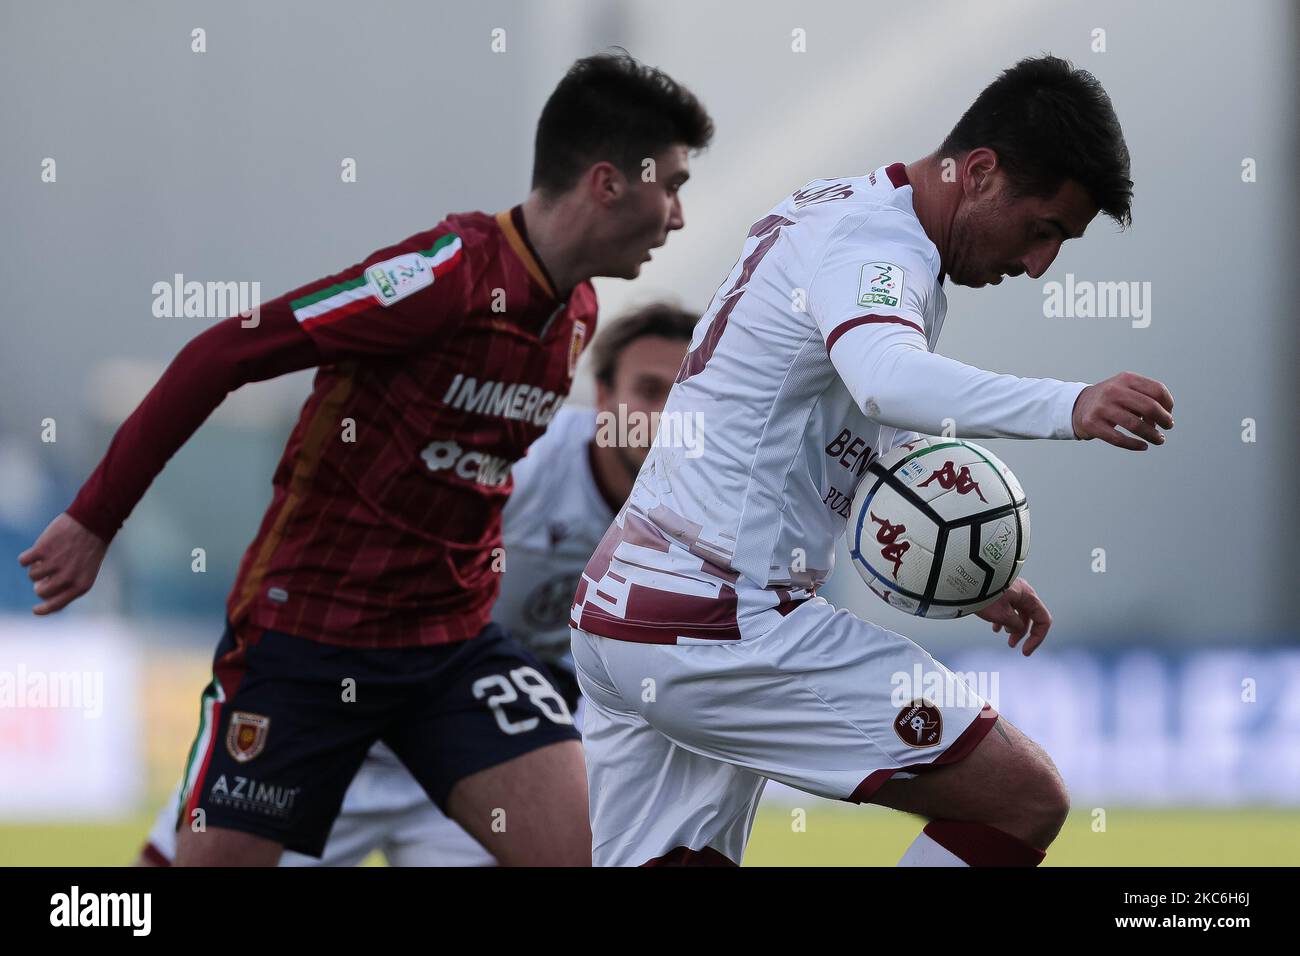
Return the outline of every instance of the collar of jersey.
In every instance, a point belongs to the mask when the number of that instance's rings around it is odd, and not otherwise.
[[[509,210],[498,213],[495,218],[511,249],[519,259],[535,282],[554,300],[559,300],[554,284],[528,238],[521,205],[517,205]]]

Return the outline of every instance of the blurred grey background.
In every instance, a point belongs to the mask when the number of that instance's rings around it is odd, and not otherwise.
[[[952,288],[941,352],[995,370],[1092,382],[1127,368],[1165,380],[1175,397],[1177,426],[1166,446],[1138,455],[1095,444],[990,442],[1025,484],[1034,518],[1028,576],[1056,613],[1056,641],[1210,643],[1295,640],[1297,599],[1297,464],[1296,156],[1297,8],[1295,2],[929,2],[594,3],[87,2],[7,2],[0,13],[0,125],[0,217],[5,229],[0,275],[9,291],[0,328],[0,607],[19,612],[33,602],[14,556],[69,502],[124,418],[172,356],[211,320],[153,317],[154,282],[259,281],[265,299],[345,266],[458,210],[508,208],[527,194],[534,124],[545,99],[572,59],[618,44],[693,88],[716,118],[716,145],[697,159],[683,195],[686,223],[635,282],[597,281],[605,320],[632,304],[666,296],[701,310],[732,264],[748,227],[781,197],[812,178],[849,175],[930,152],[986,83],[1017,58],[1049,50],[1093,71],[1110,92],[1128,137],[1136,186],[1133,230],[1123,235],[1101,219],[1038,281],[1022,279],[981,291]],[[233,571],[270,498],[270,475],[310,381],[303,373],[234,395],[165,470],[114,545],[100,589],[68,612],[199,617],[214,642]],[[1151,321],[1044,318],[1044,283],[1077,280],[1151,282]],[[983,639],[982,622],[918,622],[884,607],[842,566],[829,596],[932,646]],[[190,573],[192,548],[206,548],[208,573]],[[344,158],[356,160],[357,182],[340,181]],[[57,442],[41,441],[42,420],[57,422]],[[193,29],[206,31],[206,53],[191,52]],[[1094,548],[1106,549],[1106,573],[1092,572]],[[57,182],[42,182],[44,159],[56,160]],[[1257,441],[1241,441],[1245,418],[1256,421]],[[1257,182],[1242,182],[1244,160],[1254,160]],[[504,30],[505,52],[493,52],[493,30]]]

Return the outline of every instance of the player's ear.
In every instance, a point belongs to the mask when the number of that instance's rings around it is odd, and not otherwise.
[[[998,165],[997,155],[991,148],[979,147],[968,152],[962,162],[962,179],[964,192],[969,198],[974,198],[982,194],[992,186],[992,176]]]
[[[607,161],[601,161],[592,165],[588,170],[585,178],[592,199],[602,205],[611,205],[620,199],[627,187],[625,178],[615,165]]]

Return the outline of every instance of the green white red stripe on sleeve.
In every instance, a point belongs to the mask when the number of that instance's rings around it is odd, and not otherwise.
[[[430,248],[406,254],[365,266],[354,277],[319,289],[289,302],[296,321],[305,329],[335,321],[377,305],[385,306],[432,284],[436,278],[453,269],[461,257],[462,245],[460,237],[454,233],[447,233],[439,238]]]

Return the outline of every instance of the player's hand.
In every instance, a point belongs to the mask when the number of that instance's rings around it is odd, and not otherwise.
[[[1072,423],[1076,438],[1083,440],[1097,438],[1122,448],[1139,451],[1148,447],[1146,440],[1158,445],[1164,443],[1165,438],[1158,428],[1171,429],[1174,423],[1172,416],[1173,400],[1169,391],[1161,382],[1130,372],[1124,372],[1082,390],[1077,397],[1073,410]],[[1121,433],[1118,428],[1125,429],[1137,438]]]
[[[63,512],[55,518],[31,547],[18,556],[19,564],[28,569],[29,578],[35,582],[34,591],[43,602],[33,607],[33,614],[45,615],[58,611],[88,591],[95,582],[107,549],[107,543]]]
[[[1014,648],[1028,632],[1030,638],[1023,644],[1022,653],[1026,656],[1032,654],[1045,639],[1052,624],[1052,616],[1032,587],[1023,579],[1017,579],[994,603],[975,614],[979,617],[992,623],[995,634],[1005,629],[1008,635],[1008,646]]]

